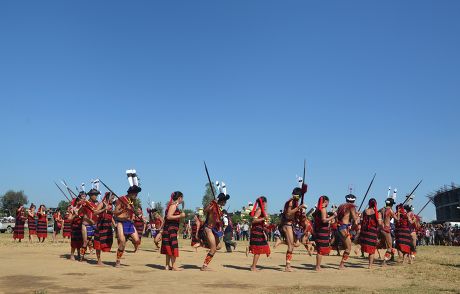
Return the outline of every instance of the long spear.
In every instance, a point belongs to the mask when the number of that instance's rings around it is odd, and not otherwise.
[[[207,176],[208,180],[212,193],[214,197],[215,200],[216,198],[216,197],[213,186],[212,182],[210,178],[209,172],[208,171],[207,166],[205,162],[204,160],[204,163],[205,169]]]
[[[71,201],[64,192],[58,185],[56,182],[54,182],[57,187],[68,201],[71,202]]]
[[[362,206],[365,200],[366,199],[372,185],[376,176],[376,173],[374,173],[374,175],[369,185],[365,194],[364,198],[363,198],[358,210],[359,211],[361,211]]]
[[[408,196],[406,196],[406,198],[404,202],[401,204],[404,206],[413,194],[418,187],[422,182],[424,180],[420,180],[420,182],[419,182]]]
[[[67,189],[70,194],[74,196],[74,197],[71,197],[73,198],[75,197],[76,198],[78,197],[68,186],[66,182],[63,180],[61,180],[61,182]]]
[[[420,214],[430,202],[433,202],[434,205],[433,199],[429,197],[429,200],[422,208],[417,214],[418,217]]]
[[[300,188],[303,188],[303,184],[305,184],[306,170],[306,159],[304,159],[303,177],[302,180],[302,187]],[[301,205],[305,204],[304,203],[304,199],[305,193],[302,193],[301,200]]]

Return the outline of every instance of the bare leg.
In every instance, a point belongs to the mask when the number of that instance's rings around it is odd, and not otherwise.
[[[282,228],[285,234],[286,238],[286,242],[288,246],[286,254],[286,258],[285,271],[287,272],[291,272],[293,271],[291,267],[292,251],[293,253],[294,247],[294,236],[292,227],[286,225]]]
[[[255,254],[254,253],[253,262],[251,266],[251,271],[260,271],[257,268],[257,263],[259,259],[260,255],[261,254]]]
[[[121,263],[121,258],[123,254],[125,249],[126,239],[123,232],[123,225],[120,221],[118,224],[117,222],[117,229],[118,245],[116,262],[115,267],[119,267]]]
[[[216,241],[213,233],[212,230],[206,227],[207,228],[204,228],[206,235],[207,241],[209,245],[210,249],[205,259],[202,268],[201,266],[201,271],[205,271],[210,270],[208,266],[217,250]]]
[[[315,270],[317,271],[321,271],[321,267],[322,255],[321,255],[318,253],[317,252],[316,259],[316,265]]]

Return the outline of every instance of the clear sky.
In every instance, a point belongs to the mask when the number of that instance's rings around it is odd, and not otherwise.
[[[303,158],[307,159],[309,189],[306,202],[311,208],[321,194],[329,195],[336,204],[342,202],[351,183],[359,203],[374,172],[378,174],[370,194],[382,205],[389,185],[399,188],[399,200],[423,179],[415,200],[416,212],[424,205],[427,194],[442,185],[460,180],[459,128],[460,92],[460,1],[267,1],[1,1],[0,6],[0,127],[2,138],[0,146],[0,194],[12,189],[25,191],[31,201],[52,206],[63,198],[52,182],[63,178],[74,185],[99,177],[122,195],[128,186],[125,169],[136,168],[141,179],[143,200],[167,201],[171,192],[177,190],[184,192],[187,207],[200,206],[206,180],[202,160],[207,161],[213,180],[226,180],[231,197],[230,210],[237,209],[261,195],[267,195],[271,212],[281,209],[296,183],[295,176],[302,174]],[[431,204],[422,215],[429,220],[436,216]]]

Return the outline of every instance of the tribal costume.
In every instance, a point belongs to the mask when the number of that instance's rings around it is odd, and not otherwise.
[[[69,238],[71,237],[72,225],[72,220],[69,219],[69,213],[66,213],[64,217],[64,223],[63,234],[63,238]]]
[[[369,215],[364,212],[363,215],[363,221],[361,227],[360,238],[359,236],[362,251],[369,254],[375,254],[376,249],[378,240],[378,212],[376,208],[374,208],[374,214]]]
[[[173,220],[169,220],[167,217],[170,206],[172,203],[172,199],[165,211],[165,220],[162,233],[161,254],[177,257],[179,256],[178,240],[177,236],[179,228],[180,219]],[[172,215],[176,216],[181,214],[180,210],[176,206],[176,209]]]
[[[412,238],[410,234],[409,222],[407,214],[403,207],[402,208],[401,206],[397,208],[400,215],[400,220],[395,223],[396,225],[396,248],[404,254],[410,254],[412,250]]]
[[[23,239],[24,237],[24,232],[25,220],[26,218],[24,214],[24,209],[21,205],[21,207],[17,209],[16,214],[14,231],[13,235],[13,239],[18,239],[19,241]]]
[[[38,212],[37,214],[38,218],[37,229],[37,237],[40,238],[47,238],[47,217],[46,212]]]
[[[36,235],[37,225],[35,218],[35,214],[32,216],[28,215],[27,220],[28,224],[29,236],[34,235]]]
[[[99,216],[98,221],[96,225],[96,230],[94,236],[94,249],[103,251],[104,252],[110,252],[111,248],[113,244],[113,240],[112,219],[113,219],[112,204],[108,204],[106,211],[101,213]]]
[[[253,218],[258,206],[260,206],[261,214],[257,218],[257,220],[262,220],[264,221],[254,222],[251,224],[250,237],[249,248],[249,252],[253,254],[266,254],[268,258],[270,254],[270,247],[268,244],[267,237],[264,230],[265,226],[265,219],[267,216],[263,202],[260,196],[256,201],[250,214]]]

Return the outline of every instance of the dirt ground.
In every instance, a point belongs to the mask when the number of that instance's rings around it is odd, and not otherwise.
[[[0,234],[0,293],[156,293],[160,292],[179,293],[304,293],[308,291],[318,293],[394,293],[402,291],[406,293],[460,293],[460,247],[420,247],[415,263],[411,265],[392,264],[383,269],[378,258],[374,269],[367,270],[367,260],[356,256],[351,256],[348,268],[342,271],[338,270],[339,256],[323,257],[324,269],[319,273],[314,271],[315,256],[309,257],[305,250],[296,250],[292,262],[295,272],[289,273],[282,272],[286,247],[282,246],[273,251],[269,258],[262,256],[259,261],[262,271],[254,273],[248,270],[253,256],[246,257],[245,252],[246,242],[239,242],[235,252],[231,253],[218,252],[211,264],[212,272],[201,272],[199,269],[206,254],[205,249],[198,249],[198,253],[190,247],[189,240],[181,240],[179,263],[184,270],[180,272],[164,271],[163,266],[166,259],[154,247],[152,240],[147,238],[143,239],[140,251],[132,253],[133,246],[129,245],[123,259],[121,268],[114,268],[115,251],[103,255],[106,266],[100,267],[95,265],[95,255],[90,255],[88,262],[77,262],[68,260],[70,248],[69,243],[53,243],[48,239],[44,244],[14,243],[11,234]]]

